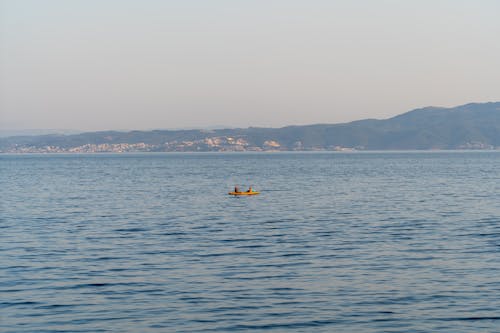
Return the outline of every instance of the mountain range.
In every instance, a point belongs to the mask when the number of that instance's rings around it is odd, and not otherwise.
[[[65,135],[14,136],[0,139],[0,153],[87,152],[171,151],[217,151],[320,150],[405,150],[458,149],[500,149],[500,101],[487,103],[472,103],[451,108],[427,107],[413,110],[385,120],[368,119],[338,124],[322,124],[284,127],[280,128],[241,128],[206,130],[164,130],[119,132],[115,131],[104,131]]]

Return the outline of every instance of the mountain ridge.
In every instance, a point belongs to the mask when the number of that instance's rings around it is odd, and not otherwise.
[[[327,124],[293,125],[277,128],[255,127],[242,128],[173,130],[129,131],[103,131],[74,134],[23,136],[0,138],[0,153],[57,152],[106,152],[161,151],[224,151],[313,150],[396,150],[463,149],[500,149],[500,102],[488,102],[486,103],[470,103],[450,108],[436,107],[427,107],[415,109],[386,119],[363,119],[345,123]]]

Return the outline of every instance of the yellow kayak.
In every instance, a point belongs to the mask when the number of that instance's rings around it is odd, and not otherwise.
[[[235,191],[227,193],[230,195],[239,196],[257,195],[261,193],[257,191],[247,192],[233,192]]]

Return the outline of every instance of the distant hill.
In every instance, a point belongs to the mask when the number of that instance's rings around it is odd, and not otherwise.
[[[51,134],[75,134],[83,132],[81,131],[66,129],[30,129],[14,130],[10,129],[0,128],[0,137],[26,136],[37,136]]]
[[[114,131],[93,132],[69,135],[52,135],[20,136],[0,138],[0,152],[114,152],[137,151],[244,151],[289,150],[399,150],[458,149],[500,149],[500,101],[489,103],[473,103],[451,108],[429,107],[414,110],[389,119],[381,120],[369,119],[340,124],[323,124],[277,128],[262,128],[199,130],[164,130],[120,132]]]

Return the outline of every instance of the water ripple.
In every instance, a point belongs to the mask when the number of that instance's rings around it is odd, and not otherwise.
[[[500,153],[406,153],[334,154],[165,154],[57,156],[1,156],[0,265],[0,332],[232,332],[236,331],[309,332],[499,332],[500,280],[500,221],[499,194]],[[260,196],[236,199],[226,195],[228,189],[244,180],[263,190]]]

